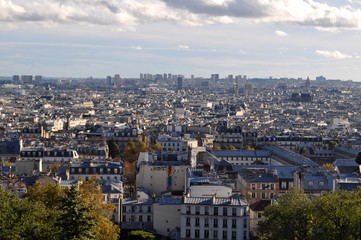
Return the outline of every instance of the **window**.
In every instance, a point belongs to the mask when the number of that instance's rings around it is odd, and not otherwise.
[[[237,220],[236,219],[232,219],[232,228],[236,228],[237,226]]]
[[[227,219],[223,219],[223,228],[227,228]]]
[[[223,216],[227,216],[227,207],[223,207]]]
[[[262,218],[262,213],[260,212],[257,213],[257,218]]]
[[[209,215],[209,207],[207,205],[205,208],[205,215]]]
[[[274,193],[270,193],[270,199],[273,199],[274,197]]]
[[[271,191],[272,190],[274,190],[274,184],[270,184]]]
[[[206,218],[204,220],[204,226],[207,227],[209,226],[209,220],[210,219]]]
[[[125,222],[126,222],[126,215],[123,215],[123,217],[122,221]]]
[[[151,215],[147,215],[147,222],[151,222]]]
[[[237,214],[237,209],[236,208],[232,208],[232,216],[236,216]]]
[[[200,213],[200,207],[198,206],[196,206],[196,208],[195,212],[196,210],[195,214],[199,215]]]
[[[186,226],[190,226],[190,218],[186,218]]]
[[[204,238],[208,239],[209,237],[209,230],[204,230]]]
[[[236,231],[232,231],[232,239],[236,239]]]
[[[218,207],[214,207],[214,215],[218,215]]]
[[[247,219],[244,219],[244,228],[247,228]]]
[[[148,206],[148,213],[152,212],[151,211],[151,206]]]
[[[199,233],[200,233],[199,229],[196,229],[195,232],[195,238],[199,238]]]
[[[227,231],[223,231],[223,237],[222,235],[223,239],[227,239]]]
[[[218,232],[219,231],[215,230],[213,232],[213,239],[218,239]]]
[[[263,192],[262,192],[261,196],[262,194],[262,199],[265,199],[266,198],[266,194],[267,193]]]
[[[190,206],[186,206],[186,214],[190,214]]]
[[[308,181],[307,184],[308,187],[313,187],[313,182],[312,181]]]
[[[215,219],[213,220],[214,222],[213,226],[216,227],[218,227],[218,219]]]
[[[325,185],[326,184],[322,181],[319,182],[319,187],[324,187]]]
[[[251,198],[256,198],[256,193],[254,192],[251,193]]]
[[[199,218],[196,218],[195,221],[195,226],[199,226]]]
[[[190,238],[190,231],[191,233],[190,229],[186,229],[186,237],[189,238]]]
[[[139,222],[143,222],[143,216],[141,215],[139,215]]]
[[[287,182],[281,182],[281,190],[283,190],[287,189]]]

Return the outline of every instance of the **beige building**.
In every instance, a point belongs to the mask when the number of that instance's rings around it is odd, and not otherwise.
[[[184,191],[185,183],[185,175],[188,165],[183,165],[179,162],[161,162],[150,165],[144,164],[139,165],[139,170],[136,177],[136,184],[137,188],[144,188],[148,189],[151,195],[156,194],[157,195],[167,191]]]
[[[180,211],[182,200],[183,199],[168,197],[162,197],[158,203],[153,203],[153,227],[156,233],[163,236],[168,236],[175,240],[174,235],[175,237],[181,226],[181,215]]]

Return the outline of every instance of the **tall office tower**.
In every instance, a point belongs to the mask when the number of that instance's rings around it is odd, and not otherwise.
[[[177,79],[177,87],[176,85],[177,90],[179,90],[183,89],[183,77],[182,76],[178,76]]]
[[[21,82],[25,84],[31,84],[33,81],[33,76],[31,75],[22,75],[21,78]]]
[[[111,88],[112,86],[112,77],[111,76],[107,76],[106,78],[106,82],[107,88]]]
[[[116,88],[121,88],[121,79],[119,74],[115,74],[114,79],[114,84]]]
[[[15,84],[19,84],[20,82],[20,76],[18,75],[13,75],[12,78],[12,83]]]
[[[250,83],[246,83],[248,84],[245,84],[245,97],[248,98],[250,96],[252,88],[252,85]]]
[[[165,72],[163,75],[163,80],[166,81],[167,79],[167,74]]]
[[[172,78],[172,74],[170,73],[168,73],[168,80],[171,80]]]
[[[144,74],[142,73],[140,73],[140,79],[144,79]]]
[[[235,93],[235,97],[238,98],[239,94],[239,87],[237,82],[234,88]]]
[[[42,82],[42,76],[41,75],[37,75],[34,77],[34,81],[38,84]]]
[[[228,75],[228,79],[230,82],[233,81],[233,75]]]

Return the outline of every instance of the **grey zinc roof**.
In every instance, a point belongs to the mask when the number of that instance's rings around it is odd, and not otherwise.
[[[220,156],[225,157],[270,157],[272,153],[271,151],[267,150],[213,150],[212,152],[215,156],[220,157]]]
[[[230,197],[185,197],[184,200],[184,204],[199,205],[210,205],[229,206],[242,206],[247,205],[247,202],[239,196],[234,195]]]

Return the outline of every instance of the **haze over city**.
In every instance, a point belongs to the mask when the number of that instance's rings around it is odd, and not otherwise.
[[[308,77],[312,79],[321,74],[331,79],[353,80],[358,82],[360,73],[359,69],[361,49],[360,43],[361,1],[352,0],[344,1],[313,1],[259,0],[255,1],[215,0],[202,1],[182,0],[167,1],[155,0],[124,0],[120,1],[106,0],[87,1],[83,0],[70,1],[46,0],[31,1],[19,0],[0,0],[0,55],[0,72],[2,76],[10,76],[14,74],[40,74],[45,76],[100,77],[117,73],[124,77],[139,76],[139,72],[168,72],[207,77],[216,72],[223,76],[230,74],[245,74],[250,77]]]

